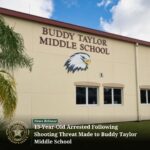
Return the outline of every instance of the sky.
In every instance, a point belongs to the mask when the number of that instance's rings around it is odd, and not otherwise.
[[[39,16],[69,23],[90,28],[103,31],[108,32],[130,37],[147,41],[150,41],[150,0],[0,0],[0,7],[6,8],[27,13]]]

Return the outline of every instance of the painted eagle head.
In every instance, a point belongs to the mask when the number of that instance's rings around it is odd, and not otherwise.
[[[91,62],[90,57],[88,54],[79,52],[80,53],[76,53],[71,56],[70,57],[65,63],[64,66],[65,66],[67,71],[70,72],[74,73],[76,71],[82,70],[80,71],[87,70],[88,68],[88,64]]]

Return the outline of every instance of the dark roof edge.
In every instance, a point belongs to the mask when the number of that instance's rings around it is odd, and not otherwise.
[[[145,41],[136,39],[123,36],[111,33],[101,31],[88,28],[75,25],[67,23],[62,22],[44,18],[32,15],[23,13],[22,12],[18,12],[16,11],[3,8],[0,8],[0,14],[1,14],[14,17],[23,19],[37,22],[41,23],[55,26],[69,29],[73,30],[87,33],[95,35],[102,36],[108,38],[114,39],[127,42],[132,43],[137,43],[141,45],[148,46],[150,46],[150,42]]]

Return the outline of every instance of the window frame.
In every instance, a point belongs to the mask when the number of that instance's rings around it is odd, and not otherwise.
[[[150,105],[150,102],[148,100],[148,91],[150,91],[150,89],[146,89],[142,88],[140,90],[140,104],[145,105]],[[141,100],[141,90],[145,90],[146,92],[146,103],[142,103]]]
[[[75,98],[77,93],[77,88],[80,87],[85,88],[85,89],[86,103],[84,104],[77,104],[76,102],[76,105],[83,106],[98,106],[99,104],[99,87],[95,86],[86,86],[82,85],[84,86],[80,85],[78,85],[80,86],[76,85],[75,89],[76,93],[75,91]],[[88,88],[96,88],[97,92],[97,103],[95,104],[89,104],[88,101],[89,100],[88,93]],[[77,103],[77,98],[76,101]]]
[[[112,103],[107,104],[106,102],[105,104],[105,94],[103,90],[103,93],[104,94],[103,97],[104,97],[103,100],[103,104],[106,105],[113,105],[118,106],[119,105],[123,105],[124,100],[123,99],[124,95],[123,97],[123,89],[125,88],[121,87],[114,87],[104,86],[104,88],[102,89],[104,90],[108,88],[109,89],[111,89],[111,93],[112,93],[111,97],[111,101]],[[120,89],[121,91],[121,103],[120,104],[116,103],[113,103],[115,102],[114,99],[114,89]]]

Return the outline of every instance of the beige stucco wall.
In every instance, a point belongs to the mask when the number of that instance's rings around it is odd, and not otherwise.
[[[149,47],[139,46],[138,51],[139,53],[138,57],[139,65],[139,86],[142,88],[146,89],[150,89],[150,49]],[[141,104],[140,107],[140,116],[142,120],[150,119],[150,104]]]
[[[73,54],[77,52],[85,52],[85,51],[42,45],[39,44],[39,38],[42,34],[42,27],[58,28],[51,26],[14,18],[6,17],[4,18],[9,25],[14,27],[15,31],[21,33],[24,39],[26,51],[34,60],[33,70],[30,72],[26,69],[19,69],[14,72],[17,85],[18,99],[18,103],[15,116],[15,119],[19,119],[31,123],[31,118],[55,118],[59,120],[59,123],[71,124],[90,123],[115,122],[137,120],[137,105],[136,90],[135,67],[135,45],[125,42],[100,37],[98,38],[106,39],[110,55],[99,54],[97,53],[87,52],[91,57],[91,63],[88,70],[75,73],[67,73],[64,67],[65,61]],[[92,105],[76,105],[75,92],[75,82],[93,82],[99,84],[99,94],[98,105],[90,106]],[[108,83],[123,84],[123,103],[120,105],[104,105],[103,98],[103,84]],[[139,46],[139,60],[140,64],[139,66],[140,70],[139,81],[140,85],[145,84],[150,86],[150,81],[149,77],[150,73],[149,67],[150,63],[150,47]],[[140,113],[141,119],[150,119],[150,105],[140,105]],[[62,30],[73,32],[77,34],[78,32],[59,28]],[[103,73],[103,78],[100,78],[100,73]],[[82,35],[88,35],[90,34],[82,33]],[[78,42],[76,35],[75,42]]]

